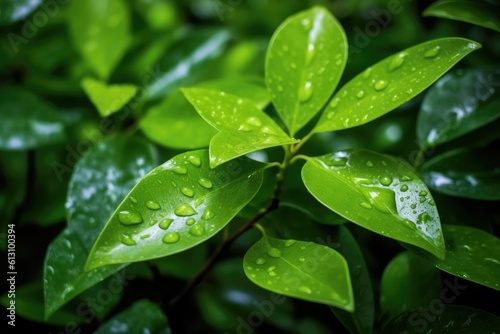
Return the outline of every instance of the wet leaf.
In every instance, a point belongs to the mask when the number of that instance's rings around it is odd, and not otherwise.
[[[199,88],[184,88],[183,92],[186,97],[205,120],[219,131],[212,139],[210,143],[210,164],[212,168],[237,157],[262,149],[297,142],[297,140],[291,138],[265,113],[252,102],[224,92]]]
[[[338,252],[329,247],[311,242],[299,241],[291,239],[285,240],[264,236],[247,251],[243,260],[245,273],[250,280],[264,289],[303,300],[334,306],[350,312],[354,312],[354,300],[347,262]]]
[[[266,165],[246,158],[240,158],[214,169],[210,168],[207,150],[198,150],[178,155],[152,171],[140,180],[114,212],[95,243],[87,261],[86,270],[112,264],[142,261],[178,253],[193,247],[209,239],[222,229],[257,193],[262,183],[262,172]]]
[[[84,78],[81,83],[84,90],[87,95],[97,109],[101,117],[106,117],[122,108],[137,92],[137,86],[129,84],[122,84],[108,85],[104,82],[90,78]]]
[[[310,158],[304,166],[302,172],[302,178],[308,190],[323,204],[338,214],[363,227],[384,236],[408,243],[427,250],[439,258],[443,258],[445,249],[438,212],[432,197],[424,183],[412,172],[411,168],[395,158],[370,151],[360,150],[346,150],[314,158]]]
[[[314,7],[290,17],[277,28],[270,42],[266,58],[266,83],[272,94],[272,100],[280,116],[288,128],[292,136],[310,120],[318,112],[328,99],[338,84],[347,60],[347,40],[342,27],[329,11],[321,7]]]
[[[480,48],[480,44],[470,40],[461,38],[443,38],[422,43],[402,51],[383,60],[370,67],[343,86],[333,97],[324,111],[314,131],[319,132],[332,131],[355,127],[369,122],[380,117],[413,98],[429,86],[461,59],[471,52]]]

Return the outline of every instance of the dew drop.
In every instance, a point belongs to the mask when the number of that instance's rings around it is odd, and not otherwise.
[[[361,202],[360,205],[362,207],[368,209],[372,209],[372,207],[369,203],[365,202]]]
[[[387,87],[389,83],[385,80],[378,80],[374,85],[374,89],[377,91],[381,91]]]
[[[428,194],[428,192],[424,190],[422,190],[421,192],[420,190],[419,196],[427,196]]]
[[[371,167],[375,166],[374,165],[373,162],[369,161],[367,161],[366,164],[366,166]]]
[[[134,203],[134,204],[138,202],[136,198],[131,196],[130,198],[129,196],[129,200],[133,203]]]
[[[180,240],[180,236],[179,233],[175,232],[169,232],[171,233],[167,233],[162,239],[163,242],[169,244],[175,243],[179,241]]]
[[[336,97],[337,98],[332,99],[329,105],[330,108],[335,108],[337,106],[340,99]]]
[[[251,125],[258,127],[262,126],[262,123],[260,119],[256,117],[250,117],[246,119],[245,123]]]
[[[193,156],[188,157],[188,162],[192,164],[192,165],[196,167],[200,167],[201,165],[201,161],[200,157],[192,155]]]
[[[484,259],[485,261],[490,262],[495,264],[500,265],[500,262],[496,259],[487,257],[487,258]]]
[[[312,291],[309,287],[305,286],[300,286],[298,289],[299,291],[307,294],[311,294],[312,292]]]
[[[168,229],[169,228],[171,224],[174,220],[170,218],[166,218],[162,220],[161,220],[159,224],[159,227],[164,230]]]
[[[410,205],[411,209],[416,209],[416,204],[412,204]]]
[[[411,181],[411,178],[408,176],[403,176],[401,179],[401,181],[405,182],[410,181]]]
[[[127,235],[123,234],[122,233],[121,241],[123,244],[129,246],[136,245],[136,243],[133,239],[133,238]]]
[[[215,217],[215,213],[211,210],[208,207],[204,212],[202,216],[202,219],[206,220],[210,220]]]
[[[380,183],[385,186],[387,186],[391,185],[393,181],[391,177],[387,176],[385,176],[380,178]]]
[[[337,61],[336,59],[335,65],[339,66],[342,65],[342,59],[338,59]]]
[[[327,162],[326,160],[327,165],[336,167],[340,167],[345,166],[347,162],[347,158],[345,157],[332,156]]]
[[[419,225],[428,223],[431,219],[427,212],[423,212],[417,216],[417,224]]]
[[[146,201],[146,207],[149,209],[153,210],[157,210],[161,208],[161,206],[156,202],[152,201],[148,201],[147,203]]]
[[[174,211],[174,213],[178,216],[191,216],[197,213],[192,207],[192,206],[186,203],[181,203]]]
[[[381,212],[386,213],[397,213],[397,210],[395,200],[395,195],[393,191],[387,188],[371,187],[361,185],[360,190],[363,195],[374,208]]]
[[[199,184],[203,187],[207,189],[211,189],[213,186],[212,182],[211,181],[211,180],[204,178],[200,178],[198,181]]]
[[[203,236],[201,235],[205,234],[205,229],[203,225],[198,224],[193,226],[189,229],[189,233],[194,236]]]
[[[118,220],[124,225],[133,225],[142,223],[143,221],[142,217],[139,212],[132,210],[129,211],[126,210],[118,212]]]
[[[266,263],[264,262],[266,262],[264,258],[259,258],[256,260],[256,264],[258,265],[262,265]]]
[[[141,235],[140,238],[141,239],[145,239],[150,237],[150,234],[143,234],[145,235]]]
[[[305,260],[305,257],[301,257],[297,260],[299,260],[299,262],[305,262],[306,258]]]
[[[307,18],[305,18],[301,20],[301,24],[303,28],[306,32],[308,32],[310,31],[312,27],[312,22]]]
[[[362,90],[360,90],[356,95],[358,99],[364,98],[363,97],[364,95],[364,91]]]
[[[249,125],[245,124],[241,124],[238,128],[238,131],[247,132],[251,132],[252,130],[252,129]]]
[[[180,192],[184,195],[188,197],[193,197],[194,195],[194,191],[190,188],[186,187],[182,187],[180,190]]]
[[[185,223],[186,223],[187,226],[191,226],[195,224],[196,222],[197,221],[193,218],[188,218],[190,219],[187,219]]]
[[[282,256],[282,252],[278,249],[273,247],[268,250],[267,254],[271,257],[277,258]]]
[[[149,222],[149,226],[154,226],[157,222],[157,220],[152,220]]]
[[[309,81],[308,81],[300,88],[299,93],[299,98],[300,102],[305,102],[309,100],[311,98],[313,91],[312,83]]]
[[[287,240],[285,243],[285,247],[289,247],[296,243],[296,240]]]
[[[371,75],[372,68],[370,67],[368,67],[363,73],[363,78],[366,79]]]
[[[312,44],[308,44],[308,46],[306,54],[306,60],[305,58],[306,64],[310,64],[315,55],[316,54],[314,45]]]
[[[329,111],[331,112],[328,112],[327,117],[327,119],[332,119],[335,114],[333,111]]]
[[[400,191],[405,192],[408,190],[408,186],[404,185],[401,185],[400,190]]]
[[[277,275],[274,271],[268,271],[269,276],[273,277]]]
[[[389,67],[389,71],[393,71],[401,67],[403,64],[405,60],[405,58],[407,54],[403,52],[400,53],[394,56],[390,62]]]
[[[187,174],[187,169],[184,167],[180,166],[176,166],[170,169],[174,172],[174,173],[182,175]]]
[[[440,47],[438,46],[436,46],[430,49],[426,52],[425,51],[424,57],[427,58],[433,58],[437,56],[440,51]]]

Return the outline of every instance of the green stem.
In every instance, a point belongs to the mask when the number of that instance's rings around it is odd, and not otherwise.
[[[300,142],[295,145],[291,148],[291,152],[293,155],[298,152],[301,147],[314,135],[314,132],[311,131],[311,132],[306,135],[306,136],[302,138]]]
[[[425,150],[419,150],[419,152],[417,154],[415,161],[413,165],[414,169],[418,171],[424,161],[424,158]]]

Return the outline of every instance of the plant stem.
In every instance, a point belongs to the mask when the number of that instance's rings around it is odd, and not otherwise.
[[[419,150],[415,159],[415,161],[413,165],[414,169],[418,171],[420,167],[424,161],[424,157],[425,151],[423,150]]]
[[[302,138],[300,142],[293,146],[292,145],[291,152],[293,154],[295,154],[314,134],[315,133],[311,131],[311,132],[306,135],[306,136]]]

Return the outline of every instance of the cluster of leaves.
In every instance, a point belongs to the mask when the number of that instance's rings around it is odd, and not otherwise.
[[[351,78],[344,78],[350,48],[344,29],[328,9],[318,6],[294,13],[277,27],[266,49],[260,42],[231,45],[234,35],[226,28],[188,29],[175,21],[181,5],[155,1],[130,6],[121,0],[75,1],[67,5],[27,1],[2,5],[2,25],[22,25],[23,36],[10,32],[1,46],[8,53],[1,61],[12,71],[4,73],[12,84],[1,88],[0,172],[5,184],[0,193],[0,207],[6,227],[19,229],[32,224],[45,230],[65,219],[66,227],[46,247],[42,279],[29,280],[16,291],[17,313],[35,322],[63,325],[104,321],[115,308],[132,280],[150,280],[154,283],[132,305],[101,324],[96,333],[145,331],[169,333],[167,317],[207,274],[213,274],[214,282],[202,284],[195,294],[200,315],[215,330],[248,330],[263,324],[288,331],[325,331],[324,324],[293,319],[292,308],[300,300],[330,306],[335,318],[352,333],[391,332],[453,331],[466,327],[485,332],[500,325],[500,318],[470,306],[443,305],[443,287],[455,278],[488,288],[488,294],[500,290],[500,240],[494,235],[499,221],[492,204],[500,199],[497,139],[500,71],[494,67],[472,67],[448,71],[465,56],[482,47],[477,41],[458,37],[435,38],[404,49],[370,66]],[[416,120],[416,147],[411,145],[409,159],[375,152],[365,143],[340,147],[330,141],[359,137],[387,113],[403,109],[427,87]],[[472,6],[468,1],[446,1],[434,3],[423,14],[458,19],[499,31],[499,21],[493,16],[496,6],[486,3]],[[56,12],[62,11],[70,38],[62,35],[26,49],[25,25],[31,24],[49,36],[58,25]],[[392,245],[390,258],[376,252],[365,260],[371,240]],[[429,309],[437,299],[440,303],[439,317],[421,321],[421,307]],[[391,123],[384,130],[393,145],[402,138],[401,128]],[[91,102],[101,119],[75,106],[74,97]],[[146,25],[142,32],[132,34],[132,10]],[[41,13],[57,22],[37,27]],[[250,318],[256,305],[262,320],[256,324]],[[33,65],[25,74],[19,66],[24,60]],[[381,279],[373,271],[379,265],[385,266]],[[214,5],[219,16],[229,5]],[[379,303],[374,283],[380,279]],[[187,286],[179,295],[175,292],[188,280]],[[231,252],[237,258],[220,261]],[[74,58],[70,65],[60,65],[67,58]],[[264,82],[257,69],[264,66]],[[7,293],[1,302],[10,305]],[[16,231],[19,245],[24,237]],[[200,329],[184,324],[178,328]],[[60,94],[73,99],[56,99]],[[163,58],[164,49],[173,51]]]

